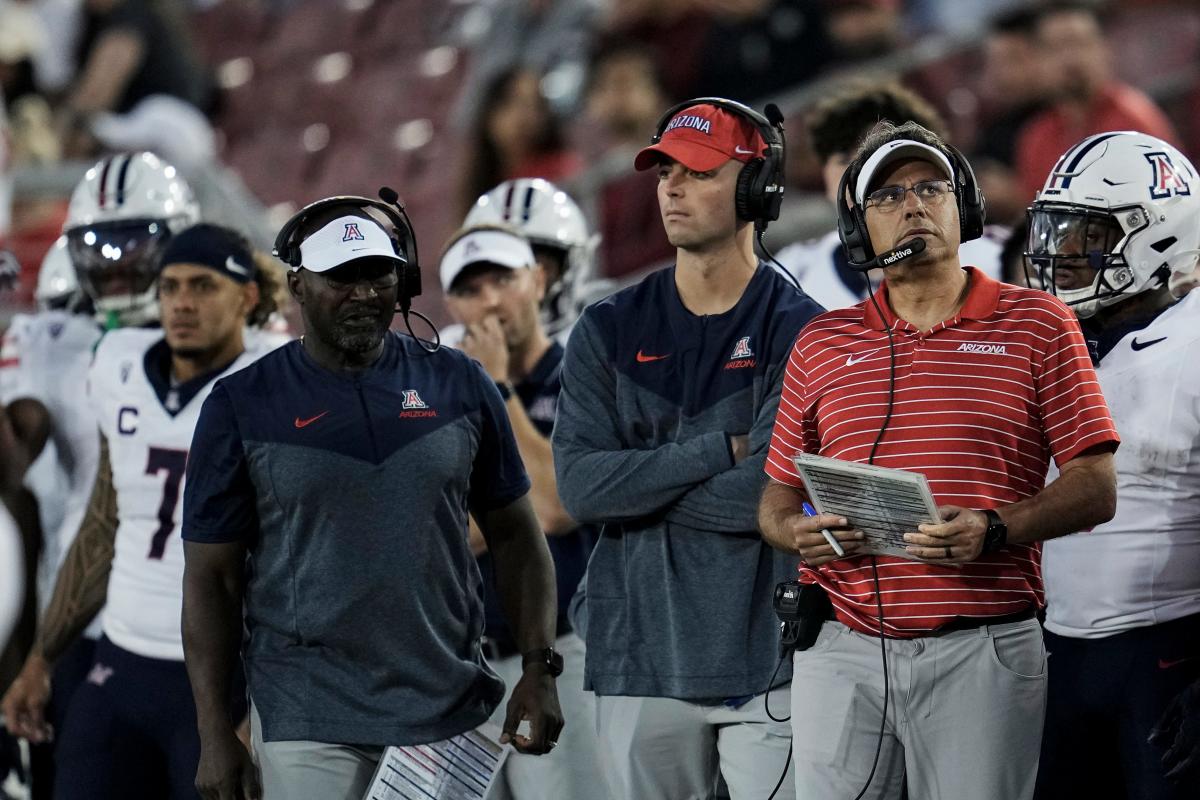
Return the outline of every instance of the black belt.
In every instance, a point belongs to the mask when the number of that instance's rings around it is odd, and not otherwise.
[[[1021,622],[1035,618],[1036,614],[1035,609],[1029,608],[1021,611],[1006,615],[990,617],[956,617],[933,632],[935,634],[975,629],[982,627]]]
[[[935,635],[952,632],[976,629],[983,627],[1027,621],[1036,617],[1036,610],[1031,607],[1018,612],[1006,615],[987,617],[956,617],[947,623],[926,635]],[[836,620],[836,611],[831,608],[827,619]]]

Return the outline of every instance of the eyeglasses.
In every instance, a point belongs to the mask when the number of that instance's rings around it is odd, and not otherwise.
[[[949,194],[953,194],[953,184],[947,180],[928,180],[915,183],[912,187],[894,186],[886,186],[868,194],[866,198],[865,207],[875,208],[882,213],[892,213],[898,210],[903,203],[906,193],[911,191],[925,206],[933,207],[941,204]]]

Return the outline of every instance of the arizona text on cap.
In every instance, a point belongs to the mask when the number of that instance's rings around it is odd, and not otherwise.
[[[301,264],[292,270],[304,269],[314,272],[326,272],[351,261],[365,258],[383,258],[404,264],[407,260],[396,253],[391,239],[380,224],[372,219],[360,216],[346,215],[331,221],[305,239],[300,246]]]
[[[685,108],[675,115],[666,126],[659,142],[643,149],[637,155],[634,163],[636,170],[645,170],[654,166],[665,156],[679,162],[689,169],[698,172],[706,172],[717,168],[731,159],[746,162],[765,155],[766,145],[756,126],[740,114],[709,104],[700,104]]]
[[[953,181],[954,172],[950,162],[944,153],[929,145],[909,139],[901,139],[888,142],[880,147],[867,159],[859,173],[854,196],[856,205],[862,208],[869,189],[875,180],[888,165],[900,160],[921,160],[935,164],[945,172],[947,178]]]
[[[479,263],[495,264],[512,269],[532,267],[536,262],[534,254],[527,240],[517,232],[494,227],[467,230],[460,234],[447,250],[441,261],[439,272],[443,290],[449,292],[454,282],[468,266]]]

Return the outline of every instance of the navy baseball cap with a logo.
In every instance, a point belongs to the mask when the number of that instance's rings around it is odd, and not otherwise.
[[[407,260],[396,253],[392,240],[385,230],[374,220],[360,216],[346,215],[331,221],[306,238],[300,245],[301,263],[296,269],[303,268],[313,272],[326,272],[351,261],[366,258],[383,258],[403,264]]]
[[[731,159],[746,162],[765,155],[766,145],[756,126],[741,115],[709,104],[702,104],[684,108],[669,121],[659,142],[643,149],[636,156],[634,165],[637,170],[646,170],[660,163],[664,156],[679,162],[689,169],[698,172],[705,172],[718,168]]]

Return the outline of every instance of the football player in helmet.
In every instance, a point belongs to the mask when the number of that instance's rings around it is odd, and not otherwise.
[[[1047,596],[1046,645],[1052,656],[1037,798],[1131,796],[1146,800],[1195,797],[1196,777],[1184,778],[1187,757],[1200,762],[1195,739],[1185,748],[1174,748],[1180,719],[1200,716],[1200,488],[1200,370],[1199,291],[1177,300],[1167,286],[1171,272],[1192,271],[1200,254],[1200,177],[1191,162],[1167,142],[1136,131],[1102,133],[1086,138],[1061,156],[1028,213],[1030,228],[1026,256],[1044,287],[1068,303],[1080,318],[1102,389],[1123,441],[1114,458],[1119,479],[1116,517],[1086,533],[1043,543],[1043,571]],[[1166,722],[1162,736],[1150,743],[1150,731],[1176,696],[1184,709]]]
[[[149,153],[131,153],[104,158],[90,169],[73,190],[63,234],[48,251],[39,270],[35,293],[39,312],[14,316],[0,350],[0,413],[10,422],[14,435],[13,446],[0,449],[0,467],[24,478],[37,498],[44,535],[37,578],[39,612],[45,609],[54,588],[56,575],[84,517],[96,475],[99,451],[95,413],[86,391],[89,364],[104,327],[146,324],[158,316],[152,289],[157,259],[172,230],[199,218],[191,189],[171,165]],[[45,713],[50,726],[61,729],[73,690],[85,679],[101,627],[96,620],[59,655],[51,676],[44,661],[27,662],[27,686],[39,687],[39,694],[53,683],[54,699]],[[47,751],[36,746],[32,753],[39,797],[52,775]],[[100,308],[99,325],[92,315]]]
[[[0,347],[0,426],[7,426],[9,438],[0,445],[0,471],[29,488],[39,525],[36,558],[34,620],[48,603],[60,563],[82,520],[94,479],[98,452],[95,418],[83,389],[93,348],[103,332],[92,316],[92,304],[78,285],[63,236],[48,250],[38,273],[35,295],[40,309],[35,313],[14,315]],[[46,713],[54,726],[61,725],[74,690],[86,677],[99,627],[97,623],[76,639],[58,660],[52,677],[56,694]],[[41,744],[30,748],[30,769],[26,777],[35,799],[52,797],[53,767],[52,744]],[[30,642],[26,638],[14,656],[18,665],[26,656]]]
[[[183,659],[180,625],[183,559],[177,533],[184,466],[199,409],[216,379],[248,364],[272,346],[261,336],[253,349],[246,346],[245,326],[260,304],[254,257],[246,240],[231,230],[202,223],[175,234],[156,255],[163,262],[159,274],[149,273],[150,286],[156,286],[163,328],[125,328],[108,332],[97,346],[86,380],[96,425],[100,428],[95,484],[79,531],[63,562],[32,653],[2,704],[11,731],[39,742],[50,734],[43,710],[49,694],[47,671],[102,608],[102,631],[86,681],[77,690],[57,737],[56,798],[112,798],[132,796],[192,797],[199,747],[194,708]],[[126,273],[140,277],[141,266]]]
[[[106,327],[142,324],[153,320],[157,310],[154,284],[159,257],[171,235],[199,221],[199,206],[190,187],[174,167],[148,151],[114,155],[95,164],[73,191],[64,231],[79,283],[92,300]]]
[[[34,296],[40,311],[66,310],[75,313],[91,313],[92,305],[89,297],[82,291],[67,249],[67,237],[63,235],[58,238],[44,257],[38,272]]]
[[[591,232],[582,211],[566,192],[547,180],[536,178],[522,178],[503,182],[481,196],[465,218],[463,228],[485,225],[513,226],[527,238],[546,277],[546,291],[541,308],[546,330],[550,335],[563,341],[583,307],[609,294],[614,288],[611,282],[594,278],[595,254],[600,236]]]

